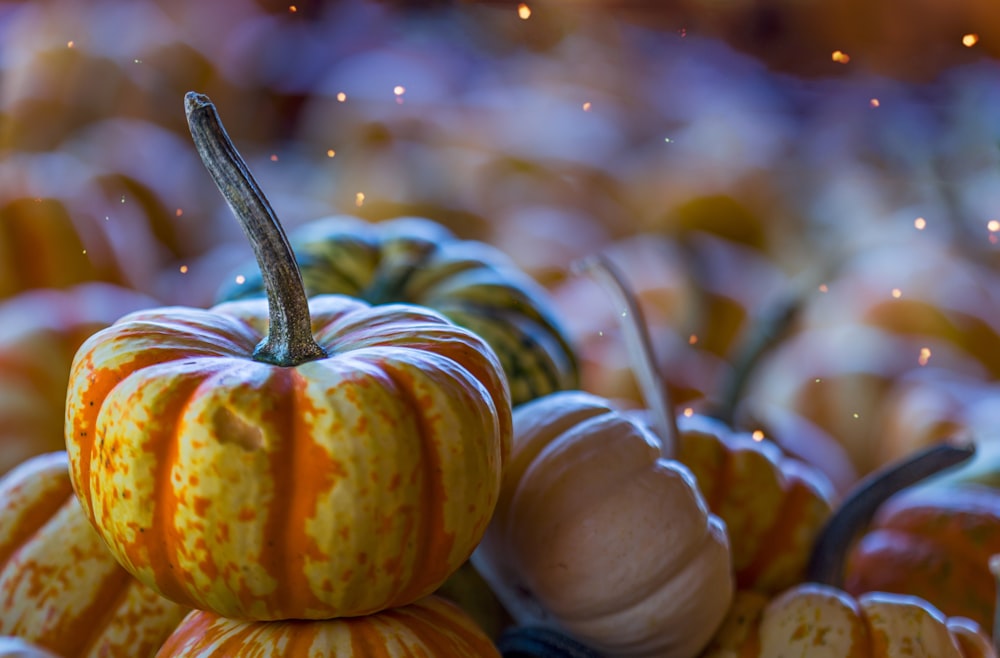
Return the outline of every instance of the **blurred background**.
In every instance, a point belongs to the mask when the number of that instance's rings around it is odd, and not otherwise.
[[[1000,289],[996,284],[1000,227],[1000,10],[995,0],[681,0],[663,3],[584,0],[509,2],[274,2],[247,0],[0,1],[0,299],[94,280],[120,285],[158,303],[206,306],[253,256],[195,153],[185,121],[182,96],[191,89],[208,95],[287,229],[329,214],[352,214],[373,221],[404,215],[423,215],[447,225],[458,237],[493,243],[546,287],[580,350],[587,389],[640,404],[618,335],[615,307],[593,283],[570,273],[572,261],[602,250],[619,263],[642,304],[676,403],[727,408],[724,415],[747,428],[784,426],[778,408],[845,447],[843,483],[921,442],[989,427],[997,419],[994,381],[1000,369]],[[747,348],[791,298],[797,310],[767,354],[746,368]]]

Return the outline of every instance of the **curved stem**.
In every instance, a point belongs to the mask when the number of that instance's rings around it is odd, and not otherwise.
[[[639,383],[643,397],[652,414],[654,428],[661,438],[661,453],[665,459],[672,459],[676,452],[679,434],[667,386],[655,367],[656,361],[652,343],[642,311],[637,300],[624,282],[624,278],[610,260],[601,253],[573,263],[573,271],[587,274],[600,283],[616,303],[624,309],[618,316],[633,371]]]
[[[807,571],[807,580],[837,587],[842,586],[843,572],[848,550],[856,538],[869,524],[880,506],[894,494],[946,469],[953,467],[970,459],[975,453],[975,445],[956,445],[944,443],[929,447],[898,463],[871,474],[855,486],[828,520],[819,534],[814,545]]]
[[[197,150],[205,166],[249,239],[262,274],[268,301],[270,320],[268,333],[252,354],[255,360],[282,366],[294,366],[304,362],[325,357],[327,353],[314,341],[307,298],[295,257],[282,227],[270,205],[225,130],[213,103],[204,95],[189,91],[185,97],[185,110],[190,130]]]

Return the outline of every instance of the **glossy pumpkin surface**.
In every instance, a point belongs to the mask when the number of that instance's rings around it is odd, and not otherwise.
[[[947,488],[915,489],[893,497],[880,507],[869,529],[854,546],[848,556],[844,576],[844,589],[853,593],[878,590],[918,596],[931,602],[947,614],[969,617],[985,627],[993,623],[996,600],[996,584],[989,571],[989,557],[1000,552],[1000,491],[988,486],[956,486]]]
[[[116,561],[92,527],[73,492],[65,451],[32,457],[0,479],[0,634],[14,635],[65,657],[141,658],[152,655],[189,610],[163,598],[131,577]],[[26,653],[1,655],[42,655]]]
[[[689,470],[675,461],[662,458],[660,441],[641,423],[613,408],[606,400],[580,391],[554,393],[514,409],[515,445],[505,474],[497,511],[472,560],[520,624],[554,626],[602,653],[617,656],[695,656],[703,648],[723,618],[733,590],[729,544],[722,521],[710,514]]]
[[[110,284],[92,282],[77,285],[64,290],[41,289],[24,292],[0,302],[0,474],[7,471],[29,457],[48,452],[65,450],[63,431],[65,398],[71,365],[76,351],[86,338],[129,312],[156,305],[156,301],[131,290]]]
[[[223,658],[261,655],[273,658],[409,658],[415,656],[441,657],[498,658],[500,654],[489,639],[459,607],[432,595],[411,604],[371,615],[340,619],[307,621],[239,622],[202,611],[192,612],[165,643],[156,658]]]
[[[414,601],[430,593],[469,556],[485,529],[499,494],[501,468],[511,444],[511,415],[507,384],[492,351],[479,337],[425,308],[401,305],[370,306],[352,298],[330,295],[309,301],[313,337],[328,356],[291,367],[256,361],[251,357],[270,324],[265,300],[236,301],[209,309],[165,308],[133,313],[90,338],[76,355],[67,399],[66,434],[73,479],[86,512],[117,557],[138,578],[175,601],[239,619],[319,618],[364,614]]]
[[[357,297],[373,304],[400,302],[429,306],[484,338],[496,352],[509,380],[512,400],[515,405],[554,391],[577,387],[579,375],[576,357],[542,287],[515,266],[506,255],[487,243],[459,239],[443,226],[425,218],[407,217],[371,223],[349,216],[337,216],[311,221],[288,235],[297,259],[308,295],[335,293]],[[227,285],[220,293],[220,299],[231,300],[264,294],[261,279],[255,267],[248,265],[244,283]]]
[[[794,587],[771,599],[757,593],[744,591],[738,592],[728,617],[703,658],[786,658],[790,656],[808,656],[812,658],[995,658],[996,654],[986,633],[973,621],[959,617],[948,617],[922,599],[879,592],[868,593],[855,598],[834,587],[809,583]]]

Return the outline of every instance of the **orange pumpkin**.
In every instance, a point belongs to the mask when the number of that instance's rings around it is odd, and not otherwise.
[[[993,623],[997,589],[989,571],[989,558],[1000,551],[1000,489],[976,480],[981,476],[995,483],[999,443],[985,440],[972,449],[944,444],[921,451],[867,478],[844,502],[818,540],[810,571],[814,579],[838,586],[852,594],[879,591],[918,596],[949,615],[967,617],[985,626]],[[954,466],[951,471],[921,484],[919,480]]]
[[[72,361],[77,348],[93,333],[107,326],[128,312],[157,305],[156,301],[132,290],[105,283],[92,282],[80,284],[64,290],[42,289],[26,291],[0,302],[0,475],[32,455],[65,449],[63,426],[67,386]]]
[[[333,620],[250,622],[227,619],[206,611],[193,611],[178,627],[162,646],[156,658],[232,658],[258,654],[276,658],[298,658],[302,656],[336,656],[340,658],[368,658],[374,656],[401,658],[412,656],[459,656],[471,658],[499,658],[499,653],[491,641],[460,608],[438,597],[430,596],[410,604],[371,615]]]
[[[780,658],[788,655],[833,658],[997,658],[989,637],[974,621],[959,617],[949,617],[927,602],[915,597],[876,592],[853,597],[835,587],[805,582],[769,600],[759,593],[739,592],[723,626],[702,658]]]
[[[268,300],[233,302],[209,309],[165,308],[133,313],[91,337],[76,354],[67,397],[66,438],[74,483],[89,517],[118,559],[136,577],[175,601],[231,617],[252,619],[319,618],[365,614],[414,601],[432,592],[468,557],[483,534],[499,494],[501,468],[511,444],[510,394],[496,355],[481,338],[428,309],[403,305],[372,306],[344,296],[322,296],[308,300],[282,229],[223,129],[211,102],[192,92],[185,100],[195,144],[251,240],[267,279]]]
[[[90,524],[73,492],[65,451],[31,457],[0,479],[0,634],[19,636],[66,658],[103,657],[135,658],[151,656],[189,610],[163,598],[133,579],[115,560]]]
[[[1000,552],[1000,491],[991,487],[969,486],[944,491],[940,489],[915,490],[891,499],[881,506],[871,525],[851,550],[845,568],[843,588],[850,592],[884,591],[915,595],[928,600],[947,614],[968,617],[987,627],[993,621],[996,605],[996,583],[989,577],[988,562],[990,556]]]

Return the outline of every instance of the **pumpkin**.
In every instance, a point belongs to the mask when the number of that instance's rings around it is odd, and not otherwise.
[[[672,445],[674,458],[690,470],[711,511],[723,521],[728,531],[738,587],[774,593],[803,580],[814,540],[831,513],[835,495],[829,480],[819,471],[796,459],[786,456],[777,445],[765,438],[734,430],[721,421],[687,410],[678,417],[674,414],[668,388],[653,365],[651,340],[637,301],[625,285],[623,276],[606,257],[599,255],[578,264],[579,270],[595,276],[619,302],[621,323],[633,367],[651,411],[644,416],[661,437]]]
[[[707,643],[728,608],[733,589],[729,544],[723,522],[710,513],[690,471],[679,462],[664,457],[661,442],[642,422],[614,408],[607,400],[581,391],[560,391],[521,405],[514,409],[514,447],[504,473],[500,499],[488,530],[471,559],[519,624],[552,626],[602,653],[618,656],[695,656]]]
[[[133,199],[125,186],[101,177],[103,173],[95,164],[67,152],[12,154],[0,161],[0,299],[32,288],[64,288],[87,281],[104,281],[154,294],[151,287],[165,256],[165,250],[152,231],[147,209]]]
[[[14,635],[66,658],[101,657],[139,658],[151,656],[189,610],[163,598],[131,577],[115,560],[89,522],[72,490],[66,452],[55,452],[30,458],[0,478],[0,635]]]
[[[446,227],[421,217],[404,217],[372,223],[348,215],[320,218],[299,227],[290,236],[308,295],[342,293],[376,304],[399,302],[430,306],[461,326],[481,335],[497,353],[509,381],[514,405],[554,391],[576,387],[579,379],[575,354],[549,305],[547,292],[511,263],[505,254],[483,242],[457,239]],[[232,283],[222,288],[220,300],[233,300],[260,296],[263,290],[260,274],[246,273],[244,283]]]
[[[854,597],[834,587],[815,583],[802,583],[770,599],[756,592],[738,592],[724,624],[702,658],[780,658],[792,655],[829,658],[995,658],[996,654],[986,633],[974,622],[964,618],[947,616],[932,605],[916,597],[878,592],[867,593]]]
[[[497,510],[472,561],[519,624],[552,627],[599,651],[618,656],[695,656],[710,638],[729,603],[734,587],[729,542],[723,522],[710,512],[690,470],[673,458],[676,436],[666,431],[658,438],[642,419],[617,408],[609,400],[583,391],[559,391],[514,407],[514,447],[505,471]],[[659,399],[663,399],[662,381],[655,378],[648,360],[639,375]],[[642,313],[632,297],[626,297],[628,315]],[[648,350],[648,337],[639,324],[625,328],[638,331]],[[664,412],[662,404],[653,407],[657,421]]]
[[[999,445],[991,440],[968,446],[939,445],[923,450],[867,478],[844,502],[818,540],[810,570],[813,579],[838,586],[852,594],[879,591],[918,596],[948,615],[967,617],[986,627],[993,623],[997,588],[989,573],[989,558],[1000,551],[1000,489],[977,480],[978,475],[991,476],[994,482]],[[936,475],[924,484],[919,480]],[[945,467],[951,471],[937,475]]]
[[[88,336],[129,312],[157,305],[156,301],[137,292],[111,284],[92,282],[79,284],[67,289],[38,289],[23,292],[0,302],[0,475],[32,455],[64,449],[63,422],[69,372],[75,352]]]
[[[401,658],[412,656],[459,656],[471,658],[499,658],[499,653],[490,640],[460,608],[438,597],[429,596],[408,605],[365,616],[327,620],[298,620],[255,622],[231,620],[206,611],[193,611],[166,641],[156,658],[220,658],[264,655],[274,658],[291,658],[327,656],[341,658],[368,658],[374,656]]]
[[[430,593],[469,556],[483,534],[498,497],[501,470],[511,443],[511,407],[506,381],[495,354],[480,337],[426,308],[401,304],[372,307],[354,298],[332,295],[307,298],[282,228],[229,140],[209,99],[192,91],[184,100],[194,140],[210,172],[246,230],[266,274],[268,298],[231,302],[208,309],[165,307],[133,313],[92,336],[76,354],[67,397],[66,436],[73,480],[87,514],[118,559],[137,578],[173,600],[233,618],[266,620],[360,615],[410,603]]]

